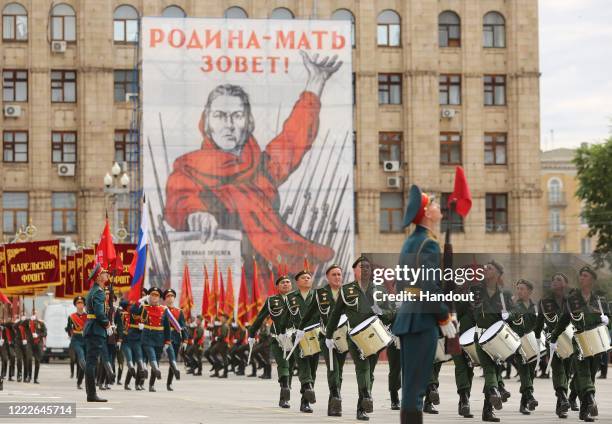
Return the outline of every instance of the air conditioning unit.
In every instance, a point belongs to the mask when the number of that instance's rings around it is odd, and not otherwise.
[[[446,108],[441,110],[441,117],[447,119],[452,119],[456,114],[457,113],[456,110],[450,109],[446,109]]]
[[[62,163],[58,165],[58,175],[61,176],[67,177],[68,176],[75,176],[75,164],[67,163]]]
[[[4,108],[4,117],[17,117],[21,116],[21,106],[15,105],[5,105]]]
[[[136,102],[138,99],[138,93],[129,92],[125,94],[125,101],[127,102],[131,102],[133,98]]]
[[[383,168],[385,172],[395,172],[399,171],[400,167],[400,162],[398,161],[384,161],[383,164]]]
[[[67,45],[66,41],[52,41],[51,46],[51,51],[54,53],[64,53],[66,50]]]
[[[402,178],[399,176],[393,176],[391,177],[387,177],[387,188],[400,189],[402,184]]]

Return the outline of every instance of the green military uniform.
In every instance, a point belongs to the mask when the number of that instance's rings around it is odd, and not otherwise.
[[[527,415],[534,410],[537,403],[533,397],[533,379],[535,376],[536,362],[526,363],[521,354],[517,352],[514,357],[514,362],[519,374],[520,380],[521,406],[521,412]],[[537,322],[537,309],[535,304],[530,299],[527,304],[519,300],[513,305],[513,307],[509,322],[510,327],[521,337],[535,330]]]
[[[342,381],[343,368],[348,352],[340,353],[334,349],[331,358],[333,362],[333,370],[330,370],[330,353],[325,343],[325,333],[331,313],[339,296],[339,290],[334,291],[329,284],[321,288],[314,290],[315,301],[310,303],[297,327],[302,330],[313,322],[313,318],[318,318],[321,325],[321,332],[319,335],[319,342],[325,361],[327,369],[327,376],[328,386],[330,394],[328,402],[328,416],[341,416],[341,398],[340,394]]]
[[[552,353],[551,365],[553,386],[557,397],[556,414],[561,418],[566,418],[568,410],[570,406],[567,398],[567,394],[569,387],[569,383],[572,372],[572,364],[575,358],[571,357],[566,359],[562,359],[556,354]],[[549,334],[554,330],[558,321],[564,312],[567,301],[567,297],[556,298],[551,294],[541,299],[539,306],[538,320],[535,331],[538,338],[542,337],[542,330]]]
[[[286,333],[287,329],[290,324],[289,311],[285,296],[279,294],[268,297],[259,312],[255,320],[248,330],[248,334],[249,338],[253,339],[267,318],[271,318],[272,324],[271,331],[273,339],[270,344],[270,349],[277,366],[278,381],[281,388],[279,406],[285,408],[289,407],[291,381],[293,365],[296,357],[293,355],[287,360],[285,355],[289,353],[284,351],[279,340],[286,337]]]
[[[312,412],[308,403],[316,403],[314,388],[319,357],[318,353],[304,357],[299,351],[292,354],[296,356],[296,361],[298,368],[298,376],[301,386],[302,399],[301,404],[301,408],[302,412]],[[302,319],[311,304],[316,302],[314,293],[316,292],[312,289],[307,292],[305,296],[298,290],[293,291],[287,294],[287,303],[290,315],[291,325],[295,328],[299,328],[301,323],[306,327],[319,323],[316,316],[312,316],[310,320],[302,323]]]
[[[607,302],[604,296],[592,292],[589,297],[585,299],[580,289],[570,290],[567,301],[567,308],[562,315],[551,335],[550,342],[555,343],[560,335],[571,322],[575,328],[577,333],[593,329],[602,324],[601,313],[609,317],[610,313],[607,308]],[[600,355],[596,355],[582,358],[575,338],[574,340],[574,350],[577,357],[575,363],[575,371],[576,387],[581,400],[580,411],[580,418],[586,421],[592,421],[593,417],[598,415],[597,407],[594,399],[595,391],[595,376],[600,364]],[[603,310],[599,308],[600,302]]]
[[[2,345],[0,349],[2,353],[2,379],[6,378],[8,369],[8,376],[9,382],[13,380],[15,364],[15,348],[14,344],[15,340],[15,333],[13,323],[9,321],[5,321],[2,326]]]
[[[466,418],[472,418],[469,401],[471,394],[474,372],[474,367],[466,353],[462,350],[460,354],[452,356],[455,367],[454,369],[457,392],[459,395],[458,414]],[[459,325],[459,336],[476,325],[470,302],[466,301],[460,301],[455,303],[455,308]]]
[[[15,324],[16,330],[16,338],[15,342],[17,361],[17,366],[18,370],[17,377],[17,381],[22,381],[22,375],[23,377],[23,382],[29,382],[31,378],[32,351],[29,342],[28,332],[29,330],[27,323],[28,320],[24,318]]]

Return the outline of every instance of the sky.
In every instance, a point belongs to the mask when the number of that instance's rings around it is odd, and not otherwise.
[[[611,135],[612,123],[612,0],[539,0],[540,38],[541,104],[541,145],[544,150],[563,147],[579,147],[582,142],[597,143]]]

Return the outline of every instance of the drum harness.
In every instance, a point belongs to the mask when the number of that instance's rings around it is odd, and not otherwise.
[[[359,300],[359,296],[355,296],[357,297],[352,302],[348,302],[345,297],[343,288],[341,288],[340,291],[340,295],[344,304],[348,306],[349,307],[356,307],[358,304]],[[360,354],[360,359],[365,360],[366,358],[364,354],[361,349],[357,346],[358,349]]]

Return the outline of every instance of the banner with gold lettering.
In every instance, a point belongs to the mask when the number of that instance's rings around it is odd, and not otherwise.
[[[44,241],[14,243],[5,245],[6,270],[6,288],[8,292],[23,291],[31,291],[36,288],[42,288],[48,286],[54,286],[61,283],[60,276],[60,255],[59,240],[48,240]]]
[[[66,272],[65,295],[68,296],[74,296],[75,292],[74,293],[75,281],[75,255],[68,255],[66,258]]]
[[[129,273],[129,266],[131,263],[135,254],[137,245],[135,244],[124,243],[120,244],[115,244],[116,255],[120,258],[123,264],[123,272],[111,277],[111,281],[116,295],[119,292],[125,292],[129,291],[131,282],[131,277]]]
[[[81,295],[83,292],[83,253],[84,252],[80,251],[75,254],[75,270],[74,291],[74,295]]]
[[[90,287],[88,280],[89,276],[92,271],[94,267],[95,261],[95,250],[92,248],[87,248],[83,250],[83,272],[82,276],[83,282],[83,296],[87,293]]]
[[[62,283],[56,286],[55,287],[55,297],[56,299],[60,299],[69,298],[65,294],[66,269],[66,261],[65,259],[61,259],[60,266],[60,274]]]

